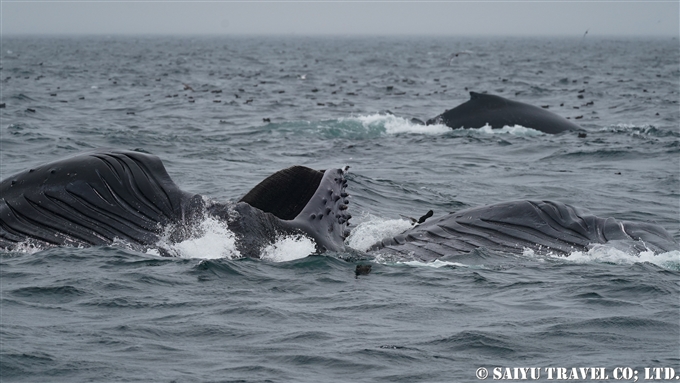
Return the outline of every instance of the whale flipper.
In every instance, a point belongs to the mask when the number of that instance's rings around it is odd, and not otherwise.
[[[627,247],[637,251],[652,250],[656,252],[679,250],[680,246],[662,227],[652,224],[622,221],[611,218],[596,217],[585,210],[561,203],[550,201],[513,201],[459,211],[436,219],[429,220],[392,238],[385,239],[373,245],[369,250],[406,256],[412,256],[424,260],[433,260],[449,255],[457,255],[470,252],[478,248],[514,253],[522,253],[524,249],[530,249],[540,252],[567,255],[575,251],[587,251],[589,245],[620,242]]]
[[[466,128],[480,128],[488,124],[495,129],[499,129],[505,126],[512,126],[519,125],[550,134],[555,134],[573,130],[583,130],[581,127],[560,116],[539,107],[506,99],[500,96],[470,92],[470,100],[427,121],[426,125],[437,124],[443,124],[453,129]]]

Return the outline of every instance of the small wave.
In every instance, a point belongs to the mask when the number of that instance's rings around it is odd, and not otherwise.
[[[19,94],[14,94],[10,96],[10,99],[22,101],[34,101],[36,100],[22,93],[17,93]]]
[[[582,264],[597,263],[627,265],[631,265],[635,263],[648,262],[669,270],[680,271],[680,251],[676,250],[657,254],[650,250],[638,252],[622,250],[610,244],[598,244],[592,246],[587,252],[575,251],[570,253],[569,256],[562,256],[551,253],[547,254],[548,258],[555,259],[562,261]],[[525,249],[522,255],[533,257],[538,257],[532,249]]]
[[[346,244],[355,250],[364,251],[368,250],[372,245],[386,238],[389,238],[401,233],[412,227],[411,222],[403,219],[386,219],[377,217],[369,214],[366,214],[360,218],[361,222],[351,231],[350,235],[346,240]]]
[[[276,240],[273,244],[269,245],[262,249],[261,254],[261,259],[277,262],[284,262],[304,258],[312,254],[316,251],[315,243],[309,238],[305,236],[282,236]]]
[[[67,303],[77,299],[82,296],[87,295],[87,292],[76,287],[68,285],[62,286],[35,286],[16,289],[9,292],[14,296],[20,297],[25,301],[48,304]]]
[[[629,135],[635,137],[641,136],[644,137],[680,137],[680,133],[678,133],[676,129],[661,128],[648,124],[639,125],[624,123],[617,124],[601,128],[600,131],[604,132],[619,133]]]

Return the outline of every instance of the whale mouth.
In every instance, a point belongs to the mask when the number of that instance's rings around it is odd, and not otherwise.
[[[331,169],[323,171],[311,169],[303,166],[294,166],[275,173],[268,177],[257,185],[240,200],[251,207],[278,218],[278,226],[284,229],[303,233],[314,239],[320,251],[344,251],[344,240],[349,234],[349,220],[351,216],[347,211],[349,202],[348,195],[345,191],[347,180],[345,179],[346,169]]]
[[[256,208],[274,215],[280,219],[288,221],[295,219],[302,211],[314,195],[318,188],[324,175],[324,172],[312,169],[302,166],[294,166],[275,173],[263,180],[244,196],[239,202],[244,202]]]

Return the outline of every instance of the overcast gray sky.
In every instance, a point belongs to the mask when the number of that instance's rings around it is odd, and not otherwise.
[[[374,1],[370,2],[332,1],[270,1],[264,2],[194,1],[4,1],[0,2],[1,35],[22,34],[283,34],[334,34],[421,35],[426,34],[449,35],[561,35],[582,36],[587,29],[592,36],[677,36],[680,32],[680,2],[602,1],[598,2],[576,1],[567,2],[501,1],[490,2],[474,1]]]

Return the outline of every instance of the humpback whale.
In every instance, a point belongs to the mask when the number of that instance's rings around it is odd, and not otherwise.
[[[346,169],[316,170],[301,166],[294,166],[277,172],[263,180],[238,201],[223,203],[181,190],[172,180],[158,157],[140,152],[116,150],[95,150],[52,162],[11,176],[0,182],[0,249],[13,250],[21,243],[37,247],[110,245],[120,240],[140,251],[152,248],[163,238],[178,242],[191,237],[194,225],[209,216],[226,223],[236,238],[236,247],[242,256],[258,258],[263,247],[274,242],[279,235],[304,235],[314,240],[317,252],[345,250],[344,240],[349,234]],[[597,217],[582,209],[552,201],[515,201],[469,209],[434,218],[431,211],[415,222],[415,226],[396,236],[376,243],[368,251],[426,260],[470,252],[477,248],[517,253],[527,248],[565,255],[598,243],[621,244],[635,250],[671,251],[679,249],[678,243],[660,226]]]
[[[531,128],[549,134],[555,134],[575,130],[584,130],[580,127],[564,118],[539,107],[506,99],[500,96],[470,92],[470,100],[433,118],[426,121],[426,125],[443,124],[453,129],[466,128],[480,128],[488,124],[494,129],[498,129],[508,126],[520,125],[527,128]]]
[[[265,179],[236,203],[223,203],[212,201],[200,195],[182,191],[172,180],[158,157],[140,152],[113,150],[95,150],[56,161],[11,176],[0,183],[0,248],[12,250],[19,243],[29,243],[35,247],[109,245],[120,239],[135,249],[143,250],[154,246],[164,236],[176,243],[190,237],[192,225],[208,216],[225,222],[237,238],[236,247],[242,256],[259,257],[260,248],[275,241],[277,236],[302,234],[314,240],[318,251],[343,251],[350,216],[347,212],[345,169],[332,169],[321,171],[296,165],[278,172]]]
[[[657,253],[680,249],[680,245],[660,226],[647,223],[624,221],[594,216],[586,210],[554,201],[530,201],[525,200],[501,203],[458,211],[420,224],[392,238],[386,238],[371,246],[368,251],[429,261],[449,255],[468,253],[478,248],[520,254],[527,248],[541,254],[549,253],[566,256],[575,251],[587,251],[591,245],[608,243],[621,250],[637,252],[651,250]]]

